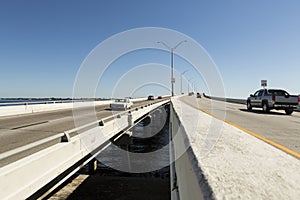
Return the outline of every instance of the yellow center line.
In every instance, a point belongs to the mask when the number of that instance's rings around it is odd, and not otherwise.
[[[265,142],[287,153],[299,159],[300,159],[300,154],[290,149],[275,142],[262,136],[257,134],[242,127],[229,121],[223,119],[207,111],[202,108],[195,106],[184,100],[180,100],[182,101],[188,105],[209,115],[224,122],[237,128]]]

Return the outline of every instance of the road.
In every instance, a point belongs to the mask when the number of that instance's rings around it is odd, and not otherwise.
[[[0,154],[17,148],[31,143],[63,132],[75,128],[72,109],[65,109],[63,110],[53,111],[20,115],[12,116],[0,117]],[[26,156],[38,151],[46,147],[54,144],[59,142],[59,139],[48,143],[39,147],[18,154],[4,159],[0,161],[0,167]],[[111,111],[108,105],[95,106],[96,115],[99,120],[117,113],[117,111]],[[82,116],[82,121],[88,124],[89,114],[90,108],[82,108],[81,112]],[[145,101],[135,102],[132,108],[135,108],[141,106],[150,102],[153,103],[160,100],[154,100],[152,101]]]
[[[242,128],[250,131],[254,133],[270,140],[300,154],[300,112],[294,112],[291,116],[285,115],[284,111],[273,111],[273,110],[269,113],[265,113],[260,109],[254,109],[251,111],[246,110],[246,105],[222,102],[205,98],[197,98],[193,96],[186,97],[182,97],[181,100],[190,104],[192,104],[205,111],[225,120],[230,123],[237,125]]]

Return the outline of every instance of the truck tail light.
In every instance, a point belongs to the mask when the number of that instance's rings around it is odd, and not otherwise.
[[[298,96],[298,103],[300,103],[300,96]]]
[[[272,101],[275,101],[275,95],[272,96]],[[299,100],[299,99],[298,98],[298,100]]]

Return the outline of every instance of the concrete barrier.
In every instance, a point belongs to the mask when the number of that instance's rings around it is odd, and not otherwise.
[[[300,199],[300,161],[286,153],[226,123],[212,117],[182,102],[176,98],[172,98],[171,114],[172,124],[172,137],[180,137],[174,140],[174,150],[175,157],[179,157],[175,163],[175,170],[176,182],[173,181],[173,190],[177,189],[179,199]],[[208,131],[212,128],[210,123],[214,120],[221,123],[220,134],[210,135]],[[207,141],[216,141],[212,149],[205,149]],[[187,149],[181,156],[179,155],[186,149]],[[202,152],[210,152],[207,154]]]

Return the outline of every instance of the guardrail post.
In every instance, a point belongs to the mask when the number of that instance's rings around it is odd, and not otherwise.
[[[129,110],[128,119],[128,123],[130,127],[134,125],[134,120],[132,119],[132,115],[130,111]]]
[[[61,142],[70,142],[71,139],[69,133],[64,132],[64,136],[61,137]]]
[[[104,126],[104,124],[103,120],[100,120],[99,122],[99,126]]]

